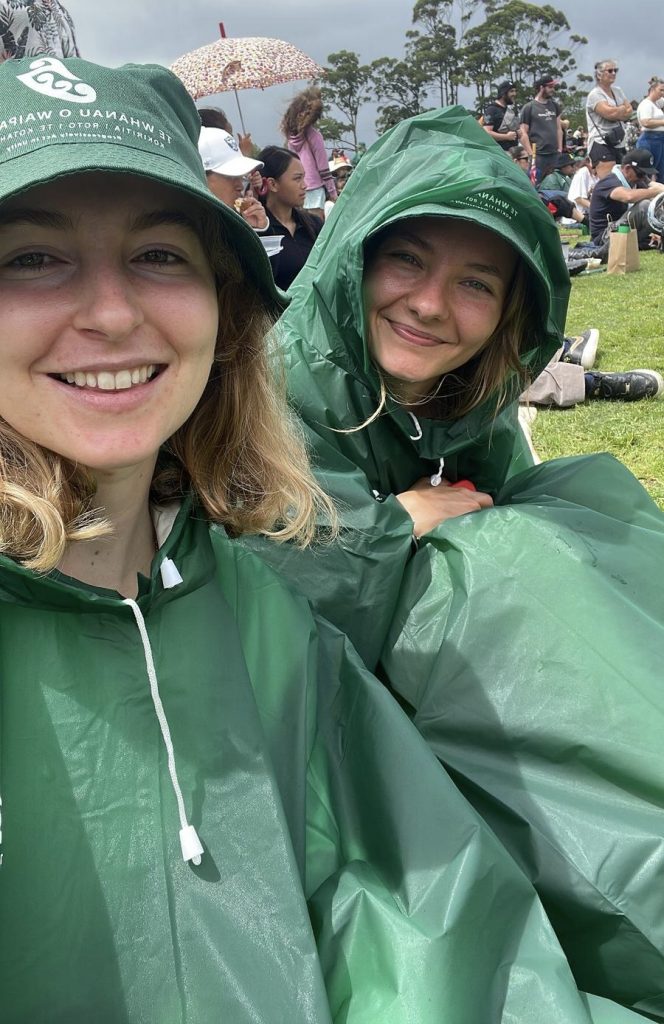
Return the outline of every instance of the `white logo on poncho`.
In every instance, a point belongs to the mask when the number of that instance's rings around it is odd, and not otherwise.
[[[52,57],[45,57],[35,60],[30,66],[30,71],[24,74],[17,75],[17,79],[32,90],[44,95],[71,103],[90,103],[95,101],[97,97],[95,89],[78,78],[60,61]]]

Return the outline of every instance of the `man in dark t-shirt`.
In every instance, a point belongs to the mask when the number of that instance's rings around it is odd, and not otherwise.
[[[664,184],[652,181],[656,171],[652,154],[647,149],[635,148],[625,154],[620,165],[595,185],[592,193],[589,216],[591,240],[596,244],[602,244],[608,223],[624,222],[638,231],[639,248],[648,249],[652,231],[648,222],[647,213],[649,201],[664,191]]]
[[[506,81],[499,84],[496,100],[489,103],[484,111],[483,119],[485,131],[506,151],[515,145],[519,138],[519,114],[515,105],[516,87],[511,81]]]
[[[536,148],[536,158],[537,178],[538,182],[550,166],[554,164],[557,154],[563,150],[563,138],[561,122],[561,108],[554,96],[558,82],[550,75],[544,75],[536,81],[537,93],[533,100],[526,104],[521,111],[521,142],[528,154],[532,159],[534,143]]]

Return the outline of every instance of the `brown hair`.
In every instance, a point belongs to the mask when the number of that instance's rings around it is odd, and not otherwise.
[[[536,303],[530,272],[523,260],[519,258],[499,323],[493,333],[477,356],[445,377],[442,387],[434,400],[437,418],[458,418],[476,408],[492,395],[495,399],[496,413],[525,388],[529,375],[521,360],[523,350],[533,348],[543,332],[542,317]]]
[[[315,123],[322,114],[322,106],[321,91],[319,87],[311,86],[300,93],[292,100],[285,113],[280,126],[282,133],[287,141],[292,136],[297,135]]]
[[[204,392],[190,417],[163,446],[152,482],[152,497],[158,501],[180,498],[193,488],[209,519],[223,524],[231,534],[262,533],[281,541],[292,539],[304,547],[314,539],[319,510],[328,522],[336,523],[334,508],[312,477],[303,437],[286,406],[283,376],[276,369],[265,339],[273,322],[267,317],[262,298],[252,282],[246,278],[216,219],[201,215],[201,237],[216,278],[219,307],[219,329],[213,366]],[[59,563],[69,542],[103,536],[111,529],[94,505],[95,483],[91,472],[25,438],[0,419],[0,551],[39,571],[49,571]]]
[[[221,108],[208,107],[206,108],[198,108],[198,112],[202,126],[204,127],[221,129],[232,135],[233,131],[232,127],[225,113]]]

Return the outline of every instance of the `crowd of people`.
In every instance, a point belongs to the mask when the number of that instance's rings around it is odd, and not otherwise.
[[[516,85],[508,80],[500,84],[495,99],[488,104],[481,118],[485,130],[529,175],[556,215],[569,223],[580,222],[589,229],[593,244],[601,246],[607,241],[609,231],[626,222],[637,231],[640,248],[662,248],[656,202],[664,187],[664,79],[654,75],[648,82],[646,96],[635,109],[615,81],[619,68],[614,60],[597,61],[594,68],[595,84],[586,97],[586,129],[579,127],[571,132],[568,122],[563,122],[561,105],[556,98],[557,81],[553,75],[543,75],[535,83],[536,95],[519,110],[515,107]]]
[[[606,454],[537,463],[519,423],[519,399],[563,373],[574,380],[578,400],[618,396],[594,367],[598,332],[564,336],[570,281],[551,204],[570,178],[553,78],[543,77],[527,113],[514,114],[512,83],[505,83],[483,125],[457,108],[432,111],[396,125],[355,162],[320,137],[321,92],[308,87],[287,108],[280,138],[259,150],[215,108],[198,109],[174,74],[155,64],[107,68],[59,51],[49,35],[49,50],[0,63],[0,92],[14,122],[29,129],[23,142],[0,130],[0,360],[4,385],[0,403],[0,1017],[7,1024],[70,1021],[266,1024],[432,1024],[439,1021],[527,1024],[623,1024],[664,1019],[662,702],[664,515],[631,472]],[[608,163],[606,197],[619,205],[646,165],[644,145],[616,154],[594,140],[587,172]],[[84,96],[91,111],[73,123],[60,113]],[[592,214],[596,185],[567,201]],[[54,0],[33,0],[53,15]]]

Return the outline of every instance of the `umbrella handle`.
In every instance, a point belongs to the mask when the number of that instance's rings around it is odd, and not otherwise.
[[[245,135],[247,134],[244,122],[241,108],[237,91],[233,89],[235,96],[242,130],[242,134]],[[224,23],[220,21],[219,25],[220,35],[222,39],[227,38]]]
[[[241,108],[237,90],[233,90],[235,95],[243,135],[247,134],[244,122]]]

